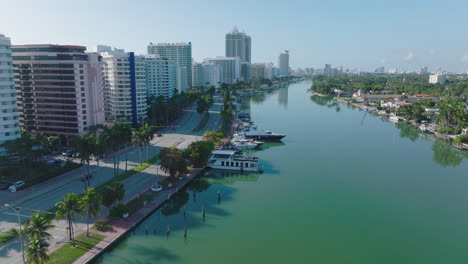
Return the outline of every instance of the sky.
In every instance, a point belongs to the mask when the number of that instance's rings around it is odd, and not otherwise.
[[[171,42],[192,42],[192,54],[196,62],[208,57],[224,56],[224,37],[235,25],[252,37],[252,62],[277,62],[277,56],[284,50],[290,50],[290,65],[293,69],[306,67],[323,68],[325,63],[350,69],[359,68],[366,71],[373,71],[376,67],[385,66],[386,70],[395,67],[401,70],[410,70],[428,66],[431,71],[440,66],[443,70],[458,72],[468,72],[468,1],[395,0],[389,1],[371,0],[349,1],[325,0],[318,1],[312,0],[238,0],[234,1],[214,0],[126,0],[98,0],[62,1],[50,0],[0,0],[0,32],[10,37],[13,44],[30,44],[45,43],[83,45],[92,51],[98,43],[144,54],[148,43]]]

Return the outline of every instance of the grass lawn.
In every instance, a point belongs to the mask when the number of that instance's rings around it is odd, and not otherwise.
[[[93,233],[92,232],[88,238],[86,235],[86,231],[78,236],[75,240],[76,244],[76,247],[72,248],[70,242],[64,245],[55,251],[50,255],[50,259],[45,263],[49,264],[71,264],[91,249],[97,244],[102,241],[105,236]]]

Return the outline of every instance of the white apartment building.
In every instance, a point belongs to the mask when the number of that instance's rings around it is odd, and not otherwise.
[[[438,83],[442,85],[445,85],[446,81],[446,76],[442,74],[433,74],[429,76],[429,83],[433,84],[437,84]]]
[[[266,64],[264,63],[252,63],[250,69],[250,74],[251,78],[266,78],[265,76],[266,68]]]
[[[162,96],[166,102],[172,97],[173,97],[177,88],[177,65],[165,58],[161,58],[153,54],[144,56],[144,61],[146,68],[146,82],[147,94],[148,98],[154,98]]]
[[[101,54],[103,65],[102,69],[104,77],[105,87],[105,103],[106,121],[112,123],[140,124],[147,118],[147,92],[146,65],[142,56],[135,56],[133,52],[126,52],[123,50],[113,49],[107,46],[98,46],[98,52]]]
[[[241,80],[241,62],[239,57],[218,57],[214,58],[209,58],[205,60],[208,63],[216,64],[220,66],[222,70],[222,73],[223,83],[232,84],[237,82]]]
[[[188,87],[187,85],[188,81],[187,82],[188,75],[188,71],[186,67],[181,66],[177,66],[177,83],[176,85],[178,93],[186,92]],[[190,75],[191,77],[191,74]]]
[[[278,66],[280,70],[280,76],[289,76],[289,52],[290,51],[286,50],[280,54],[278,58]]]
[[[268,79],[272,79],[278,77],[279,75],[279,68],[275,67],[273,63],[267,63],[265,66],[265,71],[264,78]]]
[[[209,86],[219,87],[223,81],[222,76],[222,69],[220,65],[213,63],[202,62],[204,63],[194,63],[192,73],[193,79],[192,81],[193,87],[211,87]]]
[[[20,137],[20,130],[19,126],[17,105],[16,98],[16,92],[14,84],[14,76],[11,52],[11,43],[9,38],[0,34],[0,110],[0,155],[4,155],[4,149],[1,145],[8,140],[13,140]]]
[[[185,80],[186,85],[182,84],[178,86],[181,91],[183,91],[192,87],[191,83],[192,79],[192,48],[191,41],[187,43],[160,43],[156,44],[150,43],[147,47],[148,54],[155,54],[162,58],[166,58],[175,63],[180,67],[181,76],[177,78],[180,80]]]

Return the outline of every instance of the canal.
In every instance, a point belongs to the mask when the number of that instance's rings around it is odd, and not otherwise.
[[[414,264],[467,263],[468,256],[468,154],[460,152],[442,142],[431,139],[408,126],[394,124],[362,111],[319,97],[312,97],[306,91],[310,86],[310,82],[301,82],[275,91],[256,95],[244,101],[242,107],[246,108],[259,128],[287,134],[282,143],[268,144],[254,154],[262,158],[263,174],[243,174],[228,172],[210,172],[204,177],[194,182],[151,216],[132,233],[96,262],[101,264],[186,263],[195,264],[204,263],[268,263],[387,264],[403,263]],[[202,208],[206,208],[206,218],[202,218]],[[187,238],[184,238],[184,225],[187,225]],[[221,201],[217,199],[217,192],[221,192]],[[168,225],[172,232],[166,237]]]

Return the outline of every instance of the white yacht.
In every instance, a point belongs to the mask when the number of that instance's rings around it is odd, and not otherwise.
[[[257,148],[259,145],[253,142],[246,139],[240,139],[236,140],[232,140],[231,143],[234,147],[240,150],[251,150]]]
[[[259,159],[258,157],[253,157],[244,155],[241,151],[235,150],[214,150],[208,161],[207,167],[215,169],[237,170],[240,171],[253,171],[258,172],[260,168]]]

